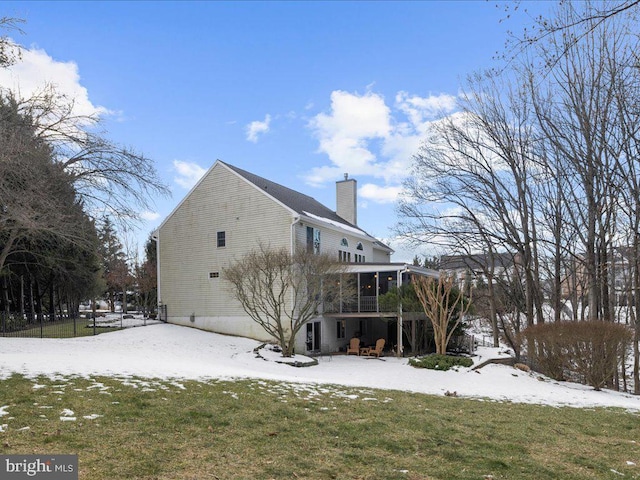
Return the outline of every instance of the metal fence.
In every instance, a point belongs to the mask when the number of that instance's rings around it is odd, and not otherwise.
[[[150,325],[160,321],[137,313],[117,313],[113,314],[107,313],[91,313],[81,314],[79,318],[59,318],[52,321],[46,315],[30,320],[25,316],[10,314],[3,312],[0,315],[0,337],[41,338],[70,338],[96,335],[105,332],[119,330],[125,328]]]

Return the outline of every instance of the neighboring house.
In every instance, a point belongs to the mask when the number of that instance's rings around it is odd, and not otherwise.
[[[487,282],[489,275],[496,279],[507,280],[512,273],[515,266],[519,263],[518,256],[510,253],[496,253],[492,255],[484,253],[481,254],[455,255],[444,255],[440,257],[439,270],[449,275],[453,275],[457,280],[459,288],[463,289],[467,286],[477,286]]]
[[[334,311],[321,314],[302,329],[296,341],[296,351],[300,353],[340,351],[344,349],[352,336],[357,334],[366,342],[373,343],[378,338],[385,338],[388,346],[396,346],[398,352],[402,352],[402,316],[379,311],[377,297],[391,288],[409,280],[409,273],[437,276],[437,272],[401,263],[389,263],[392,249],[357,227],[357,182],[346,177],[336,184],[337,212],[331,210],[310,197],[218,160],[164,221],[155,233],[158,250],[158,298],[161,314],[166,321],[220,333],[243,336],[265,341],[270,339],[260,326],[250,319],[232,295],[222,276],[223,269],[261,244],[276,248],[284,247],[293,252],[298,247],[333,255],[338,260],[346,263],[358,286],[358,298],[347,305],[340,304]]]
[[[608,273],[609,294],[614,306],[626,306],[629,302],[635,303],[633,280],[634,272],[634,257],[632,247],[613,247],[608,253],[607,261],[602,267]],[[561,298],[576,301],[582,300],[583,295],[588,295],[589,287],[588,288],[589,277],[583,254],[579,254],[565,261],[561,283]]]

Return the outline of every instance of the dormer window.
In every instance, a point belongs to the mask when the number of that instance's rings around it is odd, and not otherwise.
[[[340,241],[340,245],[344,247],[348,247],[348,242],[346,238],[342,238],[341,243]]]
[[[361,242],[357,242],[359,243],[357,244],[356,249],[361,251],[365,248],[363,248],[363,244]]]

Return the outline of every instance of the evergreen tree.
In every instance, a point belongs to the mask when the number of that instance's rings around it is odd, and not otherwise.
[[[157,248],[155,240],[149,237],[145,245],[145,257],[143,263],[136,266],[136,280],[140,306],[145,314],[152,314],[155,310],[157,303]]]
[[[131,277],[123,247],[117,235],[113,222],[107,216],[100,226],[98,232],[100,246],[99,248],[102,265],[103,278],[107,287],[105,291],[111,312],[115,312],[115,304],[119,294],[122,292],[123,308],[126,312],[126,289],[131,283]]]

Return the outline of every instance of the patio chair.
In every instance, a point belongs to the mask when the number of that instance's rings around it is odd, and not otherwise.
[[[376,341],[376,345],[375,348],[371,348],[368,353],[369,356],[373,356],[380,357],[382,354],[385,343],[385,339],[381,338]]]
[[[358,355],[360,354],[360,349],[359,347],[360,343],[360,339],[355,337],[350,340],[349,346],[347,350],[347,355],[353,354]]]

